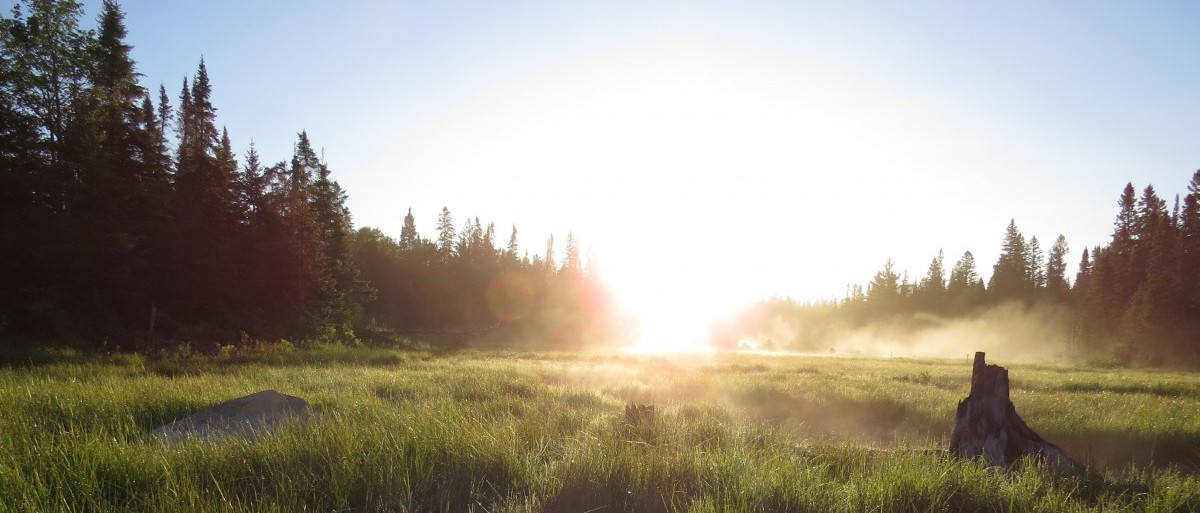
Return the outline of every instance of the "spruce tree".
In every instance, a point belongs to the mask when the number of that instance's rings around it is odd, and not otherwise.
[[[191,90],[191,110],[189,118],[193,128],[192,150],[199,154],[212,155],[214,150],[218,143],[218,134],[215,121],[216,115],[216,110],[211,101],[212,87],[210,83],[205,62],[202,56],[192,81]]]
[[[1069,250],[1065,236],[1060,234],[1051,248],[1049,253],[1049,257],[1046,269],[1046,288],[1051,293],[1051,297],[1059,300],[1066,299],[1069,289],[1066,277],[1066,256]]]
[[[1111,303],[1120,309],[1124,309],[1124,304],[1132,295],[1140,280],[1141,271],[1136,269],[1135,254],[1139,220],[1137,210],[1137,201],[1132,183],[1127,183],[1118,200],[1119,211],[1114,224],[1114,230],[1106,257],[1111,259],[1112,279],[1101,292],[1106,296],[1105,303]],[[1093,253],[1093,258],[1099,256]]]
[[[1196,170],[1187,187],[1188,193],[1183,199],[1183,204],[1180,215],[1181,245],[1181,271],[1180,280],[1184,293],[1184,309],[1195,318],[1200,317],[1200,170]]]
[[[1137,201],[1135,195],[1135,189],[1130,181],[1124,188],[1118,202],[1119,211],[1114,224],[1114,231],[1111,245],[1116,249],[1121,249],[1132,242],[1137,231],[1138,219],[1136,208]]]
[[[553,274],[556,269],[556,263],[554,243],[554,238],[552,234],[548,238],[546,246],[546,253],[544,263],[546,272]]]
[[[900,281],[900,276],[895,273],[893,259],[888,259],[881,270],[876,273],[867,288],[866,301],[869,308],[878,315],[884,315],[894,313],[898,306],[901,294]]]
[[[242,214],[241,219],[243,223],[254,226],[264,206],[264,201],[268,185],[261,159],[253,139],[245,156],[245,163],[237,177],[237,185],[238,211]]]
[[[352,303],[356,295],[365,292],[352,259],[351,235],[353,229],[351,216],[346,204],[347,195],[336,180],[332,180],[332,173],[326,162],[316,156],[306,132],[298,133],[298,140],[293,158],[293,176],[302,177],[307,186],[310,208],[318,230],[324,257],[319,290],[309,311],[309,331],[314,336],[326,339],[346,339],[352,336]]]
[[[227,129],[223,128],[221,137],[214,154],[218,182],[229,186],[232,193],[231,202],[229,207],[231,212],[235,214],[235,218],[240,217],[242,213],[237,196],[239,177],[238,163],[231,144]]]
[[[947,312],[958,314],[964,313],[975,307],[982,300],[984,291],[981,278],[977,272],[975,259],[971,251],[965,251],[952,268],[947,286]]]
[[[946,280],[944,268],[944,252],[940,249],[938,253],[931,262],[925,276],[920,283],[921,289],[934,294],[940,294],[946,290]]]
[[[225,333],[235,332],[231,320],[236,313],[237,291],[225,285],[228,280],[236,280],[237,203],[235,199],[236,187],[228,162],[219,162],[219,141],[215,121],[215,110],[210,99],[212,88],[202,59],[189,86],[186,78],[181,96],[178,122],[179,143],[173,205],[175,210],[174,276],[177,282],[172,288],[175,295],[173,310],[167,312],[176,318]]]
[[[562,267],[562,272],[569,275],[578,276],[582,274],[582,265],[580,252],[577,241],[573,235],[573,232],[569,231],[567,235],[564,261]]]
[[[513,224],[506,250],[506,253],[509,258],[515,260],[518,252],[518,238],[516,225]]]
[[[1089,248],[1085,247],[1082,253],[1081,260],[1079,264],[1075,282],[1076,288],[1078,288],[1085,282],[1086,282],[1091,273],[1092,266],[1089,254]]]
[[[1024,298],[1032,288],[1032,283],[1025,239],[1015,225],[1015,220],[1011,220],[1005,232],[1000,256],[993,268],[993,273],[987,287],[991,295],[997,299]]]
[[[1032,236],[1029,241],[1026,248],[1026,260],[1028,267],[1028,273],[1027,273],[1029,284],[1035,289],[1042,289],[1046,287],[1047,276],[1047,271],[1043,254],[1038,240],[1036,236]]]
[[[283,161],[263,170],[266,187],[262,207],[256,209],[256,268],[261,270],[262,292],[268,299],[259,306],[266,310],[263,329],[266,336],[283,337],[312,336],[312,302],[324,283],[325,256],[319,228],[305,189],[296,182],[291,170]]]
[[[158,144],[162,145],[163,147],[167,146],[167,130],[172,124],[175,118],[174,114],[170,105],[169,97],[166,90],[165,85],[160,83],[159,94],[159,102],[157,106],[157,126],[159,130]]]
[[[88,156],[77,165],[79,180],[76,196],[79,234],[75,240],[78,247],[89,255],[77,259],[93,269],[86,272],[99,300],[89,316],[104,316],[108,325],[122,324],[128,329],[141,323],[156,301],[148,296],[157,295],[146,285],[157,280],[149,267],[152,254],[159,255],[161,245],[153,240],[165,233],[162,215],[169,189],[164,148],[157,144],[157,125],[146,91],[139,85],[135,64],[130,55],[132,47],[125,42],[124,15],[115,1],[106,0],[98,19],[99,32],[89,46],[88,86],[78,97],[75,109],[80,115],[77,121],[72,154]]]
[[[944,264],[944,252],[940,249],[937,256],[932,259],[925,275],[917,285],[914,295],[914,299],[918,308],[925,309],[940,310],[945,307],[947,286]]]
[[[400,236],[399,245],[402,250],[412,250],[416,248],[418,241],[418,233],[415,224],[415,220],[410,207],[407,212],[404,218]]]
[[[949,292],[957,294],[967,291],[975,287],[975,284],[981,279],[976,270],[975,260],[971,251],[966,251],[956,263],[952,270],[947,288]]]
[[[436,228],[438,232],[438,239],[437,246],[439,255],[443,261],[449,261],[453,255],[456,236],[456,230],[454,226],[452,217],[448,207],[443,207],[442,211],[438,218]]]

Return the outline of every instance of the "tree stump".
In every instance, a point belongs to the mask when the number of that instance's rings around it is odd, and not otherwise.
[[[631,425],[636,425],[646,423],[653,423],[655,415],[655,405],[641,405],[634,403],[628,403],[625,408],[626,422]]]
[[[1074,474],[1078,466],[1057,446],[1045,440],[1027,426],[1010,401],[1008,371],[1003,367],[985,364],[985,352],[976,352],[972,374],[970,395],[958,404],[955,423],[950,442],[950,453],[963,458],[982,458],[989,465],[998,466],[1011,464],[1025,456],[1032,456],[1044,460],[1052,467],[1063,473]]]

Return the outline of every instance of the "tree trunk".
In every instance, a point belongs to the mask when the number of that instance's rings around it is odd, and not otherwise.
[[[972,374],[970,395],[958,404],[955,424],[950,443],[951,453],[964,458],[981,458],[991,466],[1010,465],[1024,456],[1034,455],[1062,473],[1074,473],[1078,466],[1057,446],[1043,439],[1029,427],[1017,413],[1009,397],[1008,371],[1003,367],[985,364],[985,352],[976,352]]]

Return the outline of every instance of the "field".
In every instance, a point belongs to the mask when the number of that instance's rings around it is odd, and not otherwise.
[[[55,361],[0,367],[0,512],[49,511],[892,511],[1200,511],[1200,376],[1167,372],[1125,371],[1008,364],[1000,354],[989,355],[989,361],[1010,368],[1013,402],[1031,427],[1092,469],[1081,476],[1058,476],[1033,462],[1006,471],[954,459],[944,453],[956,404],[969,390],[968,360],[902,360],[800,356],[728,355],[655,356],[604,354],[470,352],[447,356],[395,351],[316,348],[249,357],[231,353],[151,359],[130,355],[101,358],[65,355]],[[256,438],[168,444],[148,439],[148,430],[200,409],[266,388],[305,398],[320,412],[320,420]],[[631,402],[657,405],[654,422],[631,425],[625,421],[624,404]]]

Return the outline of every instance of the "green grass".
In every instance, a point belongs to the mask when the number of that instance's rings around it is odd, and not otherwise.
[[[0,369],[0,512],[47,511],[928,511],[1200,511],[1200,375],[1009,365],[1015,406],[1032,428],[1093,468],[1079,477],[1056,476],[1032,461],[1013,470],[992,469],[944,454],[956,403],[968,393],[969,362],[715,355],[670,358],[606,354],[469,353],[445,357],[382,350],[320,348],[247,355],[91,358],[69,355]],[[146,437],[152,428],[230,398],[269,388],[308,399],[320,413],[319,421],[255,438],[167,444]],[[627,425],[622,408],[626,402],[654,403],[659,411],[653,424]]]

